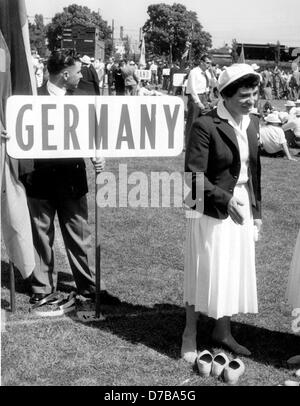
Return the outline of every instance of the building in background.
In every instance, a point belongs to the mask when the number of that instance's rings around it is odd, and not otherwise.
[[[104,41],[100,39],[99,30],[97,27],[87,27],[79,25],[75,25],[70,28],[64,29],[61,42],[61,48],[66,49],[74,49],[82,55],[86,55],[92,58],[104,60],[105,56],[105,45]]]

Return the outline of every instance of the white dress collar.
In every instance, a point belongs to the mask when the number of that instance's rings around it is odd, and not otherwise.
[[[218,103],[217,109],[217,113],[220,118],[227,120],[230,125],[239,132],[245,133],[251,121],[249,115],[243,115],[242,117],[241,126],[238,125],[232,116],[226,108],[224,104],[224,100],[220,100]]]

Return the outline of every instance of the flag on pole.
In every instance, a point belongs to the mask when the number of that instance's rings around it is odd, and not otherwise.
[[[6,101],[10,94],[19,95],[25,95],[36,94],[36,90],[32,64],[25,0],[0,0],[0,97],[0,131],[5,127],[5,109]],[[28,277],[32,272],[35,265],[31,226],[25,190],[19,179],[19,162],[8,157],[5,150],[5,144],[1,142],[1,223],[2,233],[8,257],[19,270],[24,278]],[[32,167],[32,161],[27,167]]]
[[[241,51],[238,61],[238,63],[245,63],[244,48],[242,43]]]
[[[142,34],[142,38],[140,47],[141,53],[140,52],[139,66],[142,67],[146,67],[146,58],[145,43],[144,34]]]

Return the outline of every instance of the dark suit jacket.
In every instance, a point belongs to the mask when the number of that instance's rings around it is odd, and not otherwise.
[[[41,199],[68,198],[80,198],[88,192],[87,178],[86,176],[85,163],[83,159],[75,159],[38,159],[34,160],[33,170],[21,177],[21,179],[26,189],[27,195],[30,197]],[[38,89],[38,95],[49,95],[46,85]]]
[[[96,71],[93,65],[88,66],[82,66],[81,72],[83,76],[78,85],[78,89],[85,93],[87,95],[100,95],[99,83],[99,79]]]
[[[217,114],[216,108],[207,114],[196,119],[192,127],[190,140],[187,147],[185,165],[185,171],[195,173],[200,172],[204,173],[204,214],[215,218],[224,219],[228,217],[227,206],[229,201],[233,195],[233,191],[239,177],[241,166],[239,150],[238,144],[234,130],[226,120],[220,118]],[[253,218],[261,218],[261,185],[260,181],[261,173],[257,134],[259,130],[255,121],[251,119],[250,124],[247,130],[249,149],[249,186],[252,204]]]

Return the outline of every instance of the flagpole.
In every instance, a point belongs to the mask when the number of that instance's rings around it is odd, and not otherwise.
[[[192,59],[192,52],[193,46],[194,28],[194,24],[192,23],[191,37],[191,41],[189,42],[191,42],[189,52],[189,64],[191,67]]]
[[[101,253],[99,229],[100,208],[97,204],[97,196],[99,187],[97,180],[99,174],[95,173],[95,274],[96,293],[95,302],[95,307],[96,313],[95,315],[96,319],[100,318],[101,310],[100,291],[101,293]]]
[[[12,262],[10,261],[9,260],[9,264],[10,282],[10,296],[11,312],[14,313],[15,313],[16,309],[16,305],[15,290],[15,279],[14,266]]]

